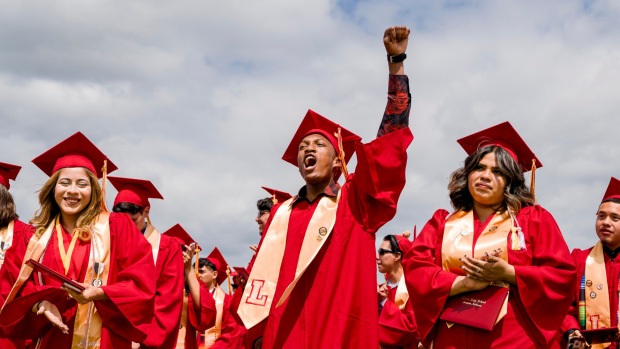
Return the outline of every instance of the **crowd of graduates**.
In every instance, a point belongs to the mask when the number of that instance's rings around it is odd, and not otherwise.
[[[394,217],[406,177],[407,150],[414,137],[409,127],[411,97],[404,65],[410,29],[392,26],[383,33],[389,72],[387,104],[375,139],[365,144],[356,134],[309,109],[282,158],[298,168],[305,185],[294,195],[264,187],[270,195],[256,202],[259,243],[250,247],[254,253],[247,266],[231,268],[216,246],[208,254],[180,224],[160,233],[151,222],[149,200],[164,198],[149,180],[109,176],[118,167],[82,133],[76,132],[31,161],[49,177],[39,192],[39,209],[27,223],[20,221],[9,189],[22,167],[0,162],[0,348],[251,348],[580,348],[618,348],[620,269],[615,261],[620,249],[620,182],[613,177],[597,211],[595,226],[600,241],[591,249],[570,251],[552,215],[536,203],[533,178],[542,164],[508,121],[457,140],[467,154],[463,165],[451,174],[448,189],[453,210],[438,209],[419,234],[389,234],[377,242],[376,232]],[[111,209],[106,206],[105,188],[110,184],[118,190]],[[346,164],[356,154],[356,170],[349,173]],[[529,185],[523,174],[532,170]],[[376,281],[377,269],[386,279]]]

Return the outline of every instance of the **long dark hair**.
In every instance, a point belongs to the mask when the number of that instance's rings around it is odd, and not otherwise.
[[[8,189],[4,185],[0,184],[0,228],[6,227],[12,221],[18,219],[19,216],[17,215],[14,200]]]
[[[534,197],[525,183],[524,175],[520,166],[508,152],[499,146],[491,145],[480,148],[466,158],[463,166],[452,173],[448,187],[451,204],[455,210],[470,211],[473,207],[473,199],[468,187],[468,176],[478,165],[484,156],[490,153],[495,153],[497,165],[501,174],[506,180],[506,186],[504,192],[505,197],[500,212],[510,208],[515,215],[520,211],[522,207],[532,206],[536,203]]]

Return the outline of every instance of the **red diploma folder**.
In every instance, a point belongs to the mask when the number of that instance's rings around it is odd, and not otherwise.
[[[614,342],[618,340],[619,332],[619,327],[611,327],[609,328],[604,328],[588,330],[580,330],[580,332],[589,344],[596,344],[603,343]]]
[[[30,259],[25,263],[30,266],[37,271],[44,273],[48,276],[53,278],[62,283],[62,287],[63,286],[77,293],[81,293],[85,288],[81,285],[75,281],[68,278],[61,274],[38,262],[32,259]]]
[[[508,295],[508,288],[504,287],[490,285],[481,290],[463,293],[448,298],[444,309],[440,316],[440,319],[446,321],[491,331],[497,320],[503,305]]]

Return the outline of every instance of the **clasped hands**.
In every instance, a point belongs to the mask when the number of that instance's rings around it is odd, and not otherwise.
[[[490,282],[503,281],[513,283],[515,282],[515,272],[514,267],[500,257],[502,250],[497,248],[490,253],[492,254],[486,253],[479,259],[471,257],[466,255],[458,260],[464,264],[460,267],[466,272],[468,277],[477,280],[490,283]]]

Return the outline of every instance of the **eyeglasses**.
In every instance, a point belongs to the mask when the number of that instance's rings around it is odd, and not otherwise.
[[[380,248],[379,247],[378,252],[379,256],[383,256],[387,253],[391,253],[394,254],[398,252],[396,251],[391,250]]]
[[[130,215],[134,215],[138,213],[143,211],[143,209],[139,207],[137,208],[125,208],[125,209],[116,207],[118,208],[114,208],[113,211],[119,213],[126,213]]]
[[[262,217],[265,213],[266,214],[271,212],[268,210],[262,210],[258,212],[257,217],[258,218]]]

